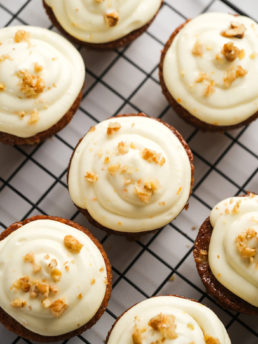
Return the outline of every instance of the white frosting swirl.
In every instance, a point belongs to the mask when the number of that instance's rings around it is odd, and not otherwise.
[[[191,165],[185,149],[177,137],[163,124],[153,119],[140,116],[129,116],[113,118],[102,122],[88,132],[77,147],[71,161],[68,180],[69,192],[74,203],[81,208],[86,209],[97,222],[108,228],[123,232],[141,232],[159,228],[167,224],[179,214],[186,204],[189,197],[191,186]],[[143,152],[152,152],[156,154],[157,162],[149,161],[143,158]],[[117,125],[121,128],[109,136],[106,131],[113,125]],[[88,172],[93,173],[97,181],[89,182],[85,176]],[[125,153],[119,153],[119,144],[124,145]]]
[[[51,7],[58,21],[64,29],[66,31],[72,36],[82,41],[93,43],[104,43],[116,40],[145,25],[151,20],[158,10],[163,0],[104,0],[100,1],[94,0],[45,0],[46,4]],[[105,14],[114,12],[117,13],[119,18],[118,22],[115,26],[109,27],[106,23],[104,18]]]
[[[167,52],[164,61],[163,77],[167,88],[173,97],[175,99],[194,116],[204,122],[215,125],[224,126],[237,124],[245,120],[258,111],[258,91],[257,87],[258,63],[258,25],[252,20],[243,16],[235,16],[223,13],[205,13],[193,19],[189,22],[179,31]],[[243,24],[246,28],[243,39],[223,37],[221,33],[229,28],[232,22]],[[232,62],[226,60],[221,53],[224,45],[230,42],[236,47],[243,52]],[[238,66],[242,67],[246,74],[241,77],[237,77],[228,88],[223,79],[227,76],[228,71]],[[196,43],[201,50],[200,54],[193,54],[193,50]],[[205,73],[207,80],[196,82],[200,77],[201,73]],[[211,84],[211,90],[206,88]],[[209,94],[205,96],[206,89]]]
[[[166,339],[163,343],[170,344],[187,344],[192,343],[205,344],[208,336],[218,340],[216,343],[223,344],[229,344],[231,343],[227,333],[222,323],[215,314],[207,307],[197,302],[173,296],[161,296],[148,299],[138,304],[125,312],[115,325],[112,330],[107,344],[132,344],[132,335],[135,329],[135,323],[139,329],[144,329],[141,344],[149,344],[161,339],[160,335],[148,325],[150,319],[160,314],[169,315],[173,315],[175,318],[176,331],[177,337],[173,339]]]
[[[258,196],[253,195],[246,197],[237,197],[229,198],[221,202],[214,207],[211,212],[210,221],[213,228],[209,249],[208,259],[210,267],[214,275],[219,282],[232,292],[241,298],[254,306],[258,307],[258,216]],[[243,235],[249,230],[256,232],[256,237],[246,243],[248,247],[256,249],[256,254],[251,259],[244,256],[238,249],[237,244],[239,236]]]
[[[0,90],[0,131],[22,137],[29,137],[48,129],[58,122],[66,113],[70,108],[79,94],[84,82],[85,74],[85,69],[83,60],[77,50],[65,39],[61,36],[51,31],[42,28],[26,26],[4,28],[0,30],[0,84],[4,86],[4,90]],[[22,78],[18,76],[20,71],[27,73],[29,78],[31,77],[40,80],[42,87],[38,94],[32,95],[21,90]],[[15,42],[15,36],[17,33],[22,35],[23,30],[25,38]],[[32,113],[36,114],[36,119],[30,123]]]
[[[79,230],[58,221],[43,219],[30,222],[13,232],[0,242],[0,306],[11,316],[25,327],[35,333],[45,336],[57,336],[75,330],[88,322],[95,314],[103,301],[106,290],[106,281],[107,273],[104,259],[100,251],[89,237]],[[43,307],[39,298],[31,298],[29,294],[15,288],[10,288],[14,282],[25,276],[29,276],[31,280],[44,280],[59,289],[58,293],[49,297],[50,300],[64,299],[67,305],[65,312],[58,318],[54,317],[49,310]],[[83,246],[80,253],[74,253],[68,250],[63,243],[65,235],[71,235],[79,241]],[[58,268],[62,273],[60,281],[56,283],[50,278],[48,265],[52,259],[56,259]],[[35,263],[41,265],[41,272],[33,273],[32,264],[25,262],[24,257],[29,253],[34,254]],[[11,307],[11,302],[17,298],[26,302],[26,306],[22,308]]]

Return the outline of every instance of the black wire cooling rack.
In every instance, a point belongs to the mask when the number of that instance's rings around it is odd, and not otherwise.
[[[158,16],[148,31],[130,45],[122,49],[106,52],[97,52],[79,49],[85,59],[87,70],[86,86],[81,106],[71,123],[51,139],[34,147],[12,147],[0,144],[0,223],[2,230],[12,223],[36,214],[54,215],[72,219],[91,229],[105,247],[113,266],[113,293],[107,310],[99,322],[90,330],[79,336],[63,342],[71,344],[98,344],[102,343],[114,320],[126,309],[137,302],[155,295],[176,294],[196,299],[212,308],[224,323],[234,344],[258,344],[258,325],[257,318],[243,315],[224,310],[206,293],[198,277],[192,255],[193,244],[198,228],[216,202],[229,196],[242,194],[249,190],[258,193],[258,121],[240,129],[220,134],[203,133],[184,122],[176,116],[161,93],[157,72],[161,49],[173,30],[188,18],[209,11],[220,11],[243,14],[258,20],[258,2],[253,0],[211,0],[166,0]],[[161,118],[176,127],[188,142],[194,154],[196,171],[195,176],[195,184],[188,211],[184,211],[177,219],[156,234],[148,235],[135,242],[130,242],[123,238],[107,235],[95,229],[80,215],[71,202],[67,191],[66,178],[67,166],[72,152],[79,138],[85,134],[89,127],[111,115],[135,112],[144,112],[152,116]],[[0,27],[15,25],[35,25],[54,30],[45,13],[40,0],[0,0]],[[31,342],[14,335],[0,325],[0,344],[22,344]]]

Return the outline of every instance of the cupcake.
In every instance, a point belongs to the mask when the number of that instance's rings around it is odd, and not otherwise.
[[[85,77],[85,70],[84,63],[79,53],[66,39],[55,33],[42,28],[26,26],[0,28],[0,142],[11,144],[35,144],[51,136],[64,127],[72,118],[80,103],[81,97],[81,90],[83,86]]]
[[[217,299],[219,303],[227,309],[248,314],[254,314],[258,315],[258,196],[250,193],[249,195],[229,198],[218,203],[212,210],[209,218],[205,220],[200,229],[195,242],[194,251],[194,257],[196,262],[197,268],[203,283],[209,293]]]
[[[163,0],[95,0],[89,0],[85,1],[81,0],[76,1],[76,3],[72,0],[43,0],[43,4],[50,19],[55,26],[69,38],[79,44],[98,49],[114,49],[128,44],[142,34],[147,29],[154,19],[158,12],[162,4]]]
[[[187,204],[191,192],[193,181],[193,157],[190,149],[182,137],[174,128],[162,121],[148,117],[142,113],[137,115],[122,115],[108,119],[91,128],[84,138],[80,140],[71,158],[68,173],[68,187],[72,200],[82,213],[86,215],[96,226],[114,233],[135,236],[163,227],[175,218]]]
[[[174,31],[163,49],[159,69],[160,80],[163,92],[169,102],[176,112],[186,120],[195,126],[204,130],[217,131],[223,131],[246,125],[258,117],[258,90],[256,86],[256,78],[258,71],[258,26],[252,19],[242,16],[236,16],[224,13],[205,13],[193,19],[189,20]]]
[[[102,315],[107,305],[111,291],[111,267],[103,248],[88,230],[71,221],[56,217],[44,216],[35,216],[22,222],[15,223],[0,234],[0,320],[6,328],[20,336],[34,341],[47,342],[67,339],[84,331],[92,326]]]
[[[215,314],[207,307],[195,301],[175,296],[160,296],[153,297],[137,304],[125,312],[114,324],[106,340],[106,344],[138,344],[151,343],[155,344],[170,343],[183,343],[214,344],[230,344],[231,342],[224,326]]]

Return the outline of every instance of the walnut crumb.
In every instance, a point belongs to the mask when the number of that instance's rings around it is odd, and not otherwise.
[[[94,132],[96,129],[96,127],[94,126],[92,126],[89,131],[90,132]]]
[[[31,74],[28,70],[19,70],[16,74],[17,76],[20,80],[20,89],[23,94],[28,98],[35,98],[37,97],[44,91],[45,87],[45,83],[41,76],[39,75],[35,75]]]
[[[23,41],[25,41],[29,42],[30,36],[30,34],[26,31],[22,30],[18,30],[15,34],[14,39],[15,43],[19,43]]]
[[[30,119],[29,117],[28,123],[29,125],[33,125],[37,123],[39,119],[39,112],[37,110],[33,110],[30,114]]]
[[[108,27],[113,27],[117,25],[119,21],[119,16],[117,11],[115,9],[114,11],[106,13],[104,16],[104,18],[105,22]]]
[[[26,293],[30,291],[31,286],[30,279],[28,276],[23,276],[25,277],[22,277],[17,280],[13,283],[12,288],[15,288],[22,291]]]
[[[239,55],[240,51],[234,44],[233,42],[229,42],[225,44],[224,45],[221,52],[224,57],[230,62],[234,61]]]
[[[219,339],[209,336],[205,335],[205,343],[208,344],[221,344],[219,340]]]
[[[118,148],[117,146],[119,154],[123,155],[128,153],[129,152],[129,148],[128,147],[125,143],[121,141],[121,142],[118,143]]]
[[[58,299],[51,304],[49,308],[51,311],[53,316],[57,318],[61,317],[63,313],[64,313],[68,306],[63,299]]]
[[[92,172],[87,171],[85,175],[86,180],[91,183],[95,183],[98,179],[98,175]]]
[[[176,332],[176,328],[175,317],[172,315],[161,314],[163,313],[160,314],[152,318],[148,323],[148,324],[154,331],[158,331],[165,339],[175,339],[179,336]]]
[[[4,91],[6,87],[3,83],[0,83],[0,91]]]
[[[239,65],[238,65],[231,68],[226,71],[226,74],[224,78],[224,83],[227,88],[229,88],[236,79],[240,77],[244,77],[247,73],[248,72]]]
[[[18,299],[14,299],[11,303],[11,306],[15,308],[24,308],[26,305],[26,301]]]
[[[91,285],[94,285],[96,283],[96,279],[94,277],[91,281]]]
[[[82,293],[81,292],[80,294],[77,295],[77,297],[80,301],[83,297]]]
[[[159,183],[156,181],[147,181],[149,182],[145,182],[142,186],[141,182],[136,184],[134,188],[135,192],[137,196],[140,200],[141,201],[146,204],[150,202],[151,198],[154,193],[158,188],[159,187]]]
[[[190,330],[194,330],[194,325],[192,323],[188,323],[187,326]]]
[[[58,269],[54,268],[56,269],[51,270],[50,275],[54,282],[56,282],[60,281],[62,274],[62,272]]]
[[[235,240],[235,243],[238,251],[243,258],[245,258],[249,259],[249,262],[252,262],[257,252],[257,250],[255,247],[251,247],[249,246],[249,242],[251,241],[256,243],[256,246],[258,246],[258,233],[253,229],[248,228],[246,231],[238,235]]]
[[[34,63],[34,72],[36,73],[40,73],[43,69],[44,68],[37,63]]]
[[[109,136],[113,134],[118,131],[119,131],[119,130],[121,127],[120,123],[116,122],[113,122],[109,123],[109,124],[107,128],[107,135]]]
[[[114,175],[120,171],[121,166],[118,162],[117,164],[111,165],[108,167],[108,172],[112,175]]]
[[[71,235],[66,235],[64,238],[64,244],[68,250],[72,251],[74,253],[80,253],[81,250],[83,246],[76,238]]]
[[[132,334],[132,338],[133,344],[142,344],[142,330],[140,329],[136,326],[135,325],[134,332]]]
[[[33,281],[32,284],[30,292],[30,296],[31,298],[35,298],[39,296],[45,296],[43,297],[47,298],[49,294],[49,284],[43,282],[37,281]]]
[[[159,164],[157,165],[163,166],[166,161],[166,160],[162,155],[161,153],[158,153],[149,149],[145,148],[142,152],[142,158],[148,162],[151,163]]]
[[[192,49],[192,54],[196,56],[202,56],[203,54],[203,46],[197,39]]]
[[[48,309],[51,305],[52,303],[50,299],[47,298],[43,300],[42,299],[41,303],[43,307],[43,308]]]
[[[240,208],[241,200],[240,200],[238,201],[237,201],[232,210],[232,214],[236,214],[234,215],[238,214]]]
[[[236,22],[231,22],[230,27],[226,30],[220,33],[223,37],[234,38],[240,38],[240,39],[244,37],[244,34],[246,30],[246,28],[243,24]]]

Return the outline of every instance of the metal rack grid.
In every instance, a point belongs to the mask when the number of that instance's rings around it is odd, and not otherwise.
[[[3,230],[13,222],[38,214],[54,215],[72,219],[90,228],[103,244],[113,265],[113,292],[107,311],[98,323],[89,331],[61,343],[78,344],[86,343],[101,344],[114,320],[126,309],[135,303],[151,296],[163,294],[176,294],[196,299],[212,308],[224,323],[234,343],[257,344],[258,330],[257,318],[242,315],[221,309],[213,299],[206,294],[198,276],[192,256],[193,243],[199,226],[215,203],[228,196],[241,194],[249,190],[258,193],[258,121],[240,129],[220,134],[203,133],[184,122],[174,114],[162,94],[157,75],[157,71],[161,48],[173,30],[187,18],[209,11],[221,11],[244,14],[258,20],[258,2],[251,0],[166,0],[158,16],[148,31],[130,45],[122,49],[106,52],[96,52],[83,49],[79,49],[85,59],[87,70],[86,86],[81,106],[71,123],[54,137],[37,146],[27,147],[12,147],[0,144],[0,225]],[[69,158],[78,140],[91,126],[111,115],[141,111],[162,119],[175,126],[184,136],[194,153],[196,171],[195,176],[196,180],[188,211],[184,211],[177,219],[156,234],[148,235],[135,242],[130,242],[123,238],[107,235],[93,228],[79,213],[71,202],[67,191],[66,174]],[[0,26],[28,24],[54,29],[44,11],[40,0],[0,0]],[[15,344],[32,343],[10,333],[0,325],[0,344]]]

